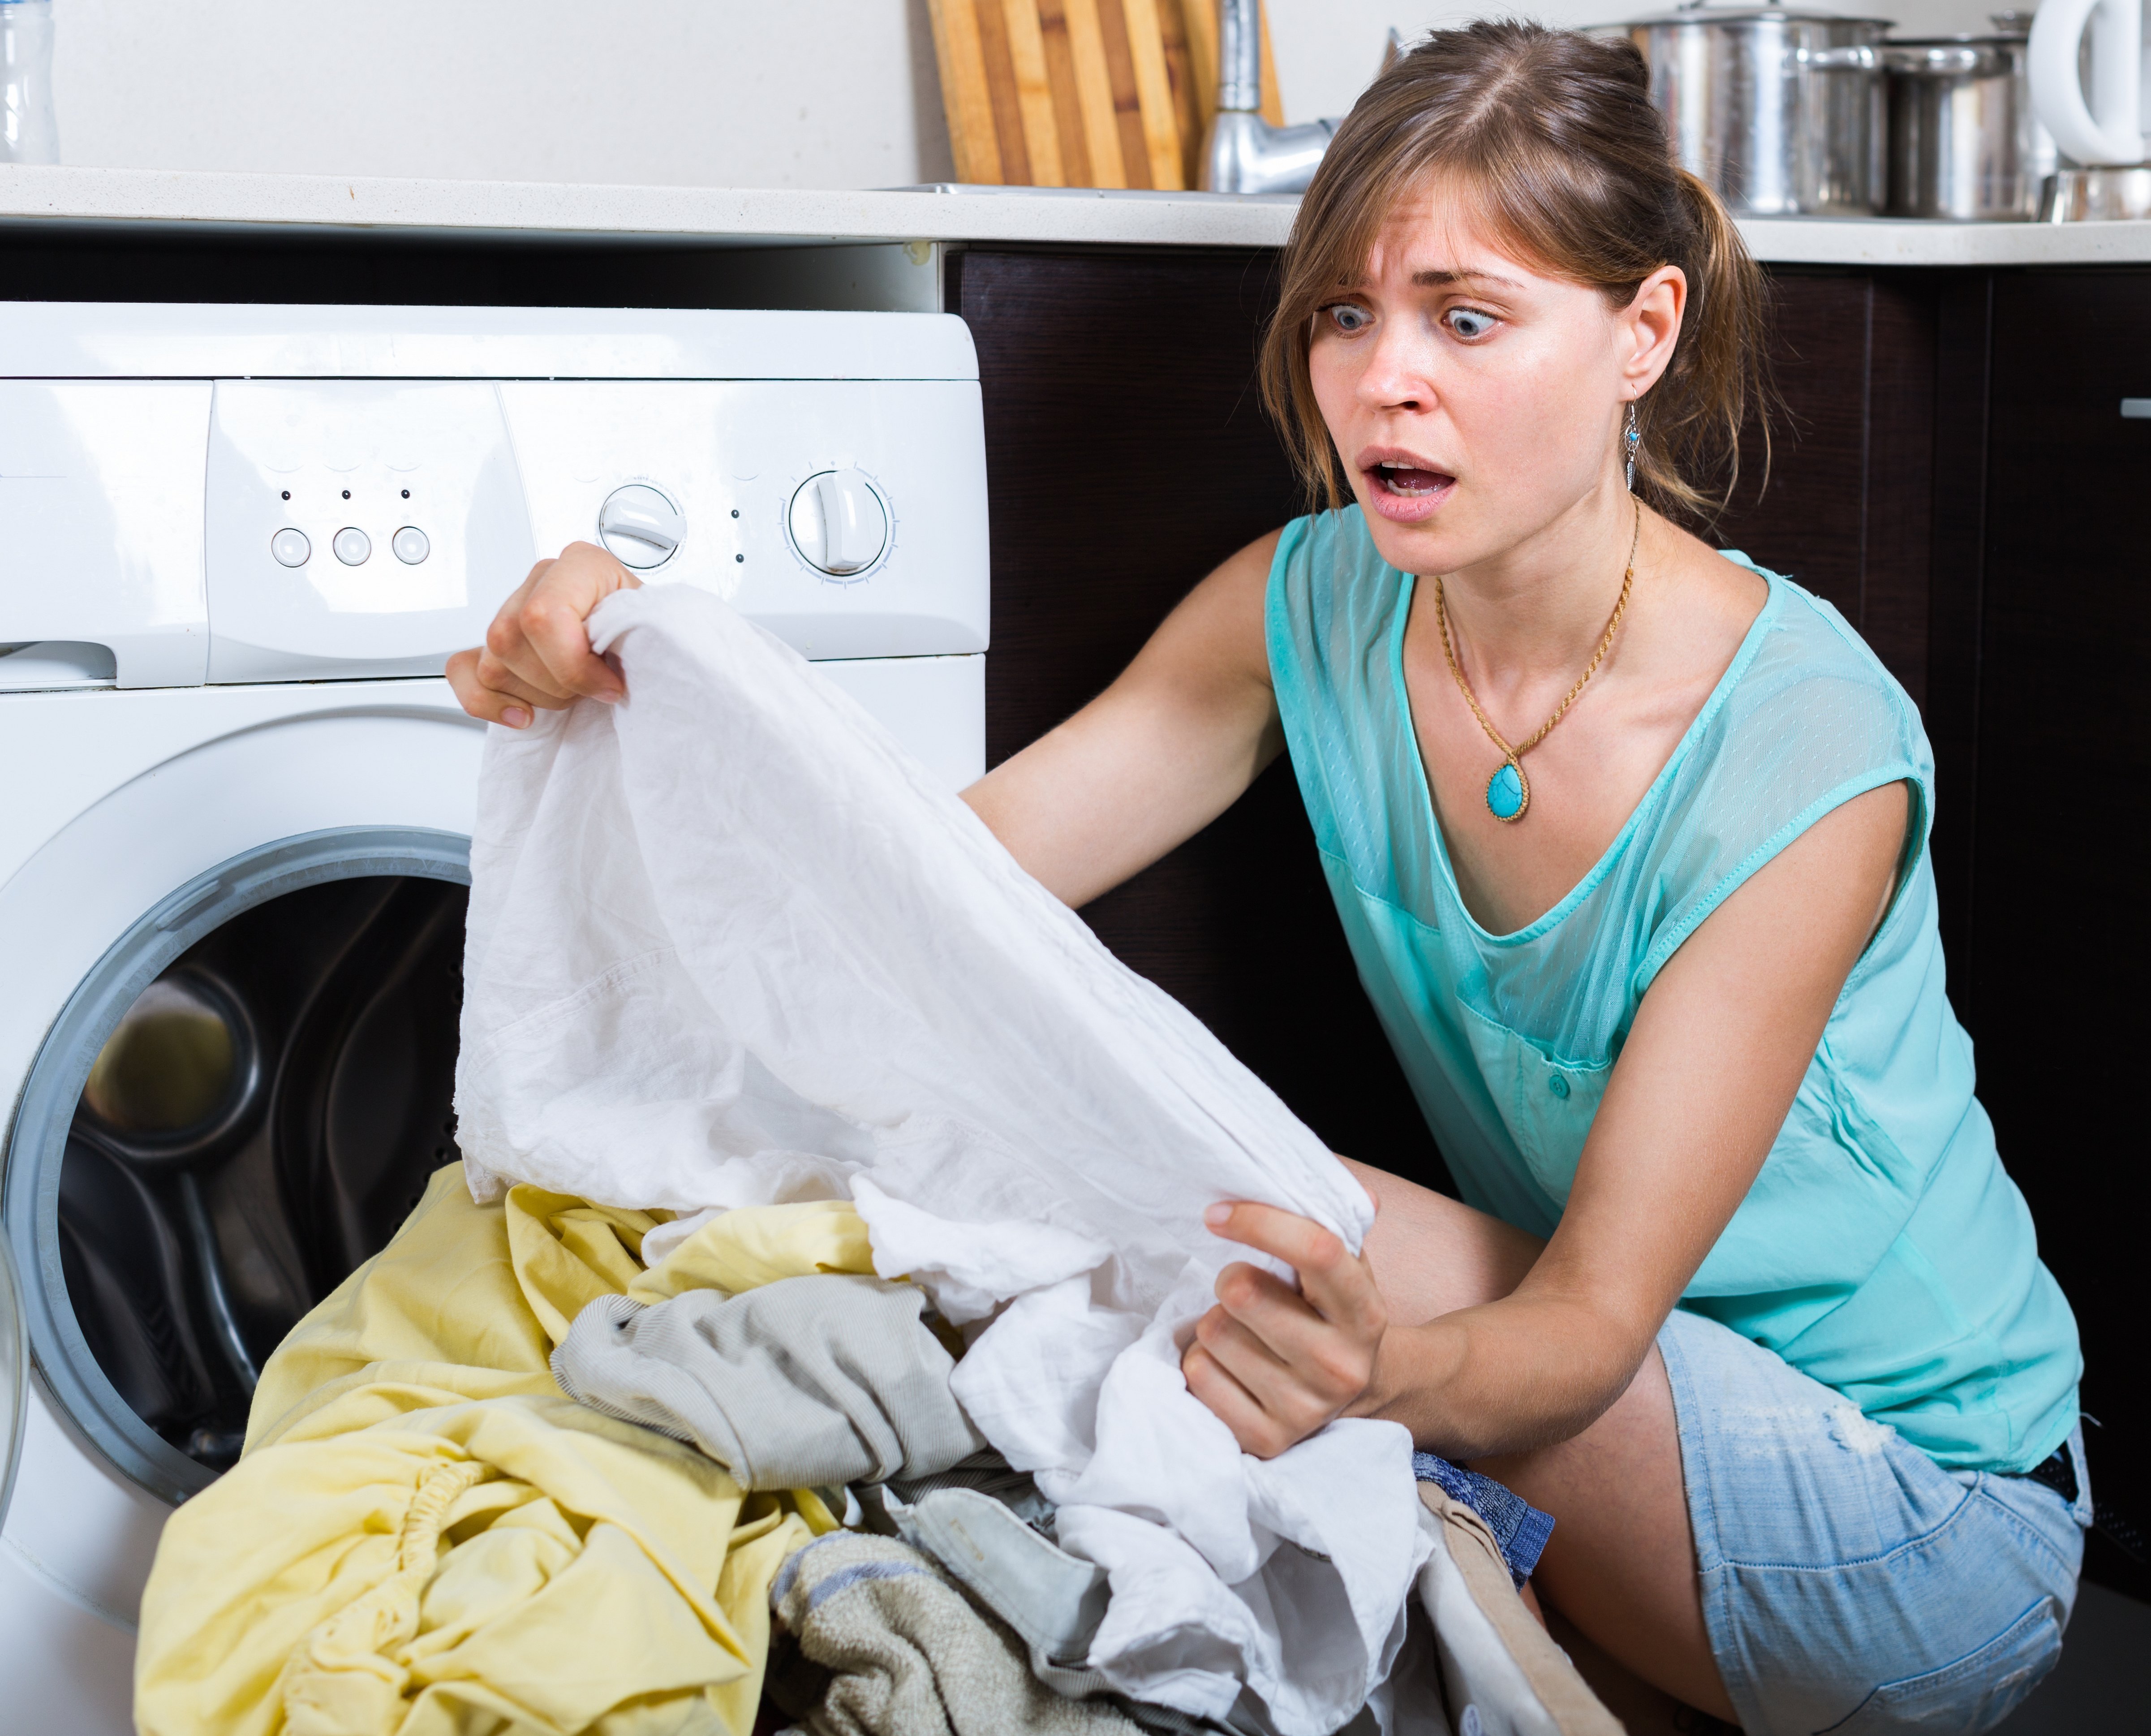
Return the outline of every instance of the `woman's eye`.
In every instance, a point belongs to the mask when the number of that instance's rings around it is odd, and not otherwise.
[[[1492,316],[1471,309],[1458,308],[1451,310],[1444,316],[1445,321],[1455,334],[1465,340],[1474,340],[1484,337],[1491,332],[1496,322]]]
[[[1364,309],[1352,304],[1336,304],[1326,310],[1337,330],[1344,334],[1354,334],[1365,329],[1372,323],[1371,316]]]

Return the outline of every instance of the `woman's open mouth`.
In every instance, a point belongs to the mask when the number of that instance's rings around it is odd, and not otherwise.
[[[1455,486],[1455,478],[1410,455],[1363,459],[1363,473],[1368,478],[1371,504],[1385,518],[1399,522],[1413,522],[1430,515]]]

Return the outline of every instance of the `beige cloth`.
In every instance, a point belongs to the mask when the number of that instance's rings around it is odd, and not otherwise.
[[[1419,1598],[1433,1631],[1417,1642],[1431,1645],[1435,1668],[1400,1671],[1399,1705],[1406,1708],[1435,1677],[1450,1729],[1463,1733],[1475,1723],[1485,1736],[1622,1736],[1622,1725],[1597,1698],[1567,1657],[1522,1602],[1492,1533],[1477,1513],[1430,1482],[1419,1485],[1420,1499],[1435,1546],[1419,1581]]]
[[[1065,1698],[1034,1678],[1025,1647],[1012,1632],[976,1610],[927,1556],[900,1542],[880,1536],[842,1534],[819,1539],[787,1561],[772,1592],[779,1617],[808,1660],[830,1673],[826,1689],[802,1715],[814,1736],[1140,1736],[1139,1727],[1108,1703]]]

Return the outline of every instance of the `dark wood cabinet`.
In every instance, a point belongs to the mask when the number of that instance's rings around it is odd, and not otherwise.
[[[1811,270],[1782,270],[1771,276],[1773,346],[1769,362],[1775,397],[1765,446],[1761,418],[1750,416],[1733,499],[1713,526],[1697,527],[1722,546],[1738,548],[1835,604],[1920,704],[1926,701],[1928,674],[1930,470],[1934,385],[1933,277]]]
[[[1976,785],[1963,954],[1951,960],[1963,1013],[1977,1040],[1981,1088],[2011,1172],[2032,1207],[2045,1258],[2068,1293],[2083,1337],[2088,1445],[2098,1491],[2142,1523],[2151,1512],[2151,1425],[2141,1252],[2145,1198],[2133,1191],[2147,1130],[2128,1081],[2151,1035],[2143,977],[2151,954],[2144,889],[2151,772],[2151,422],[2121,417],[2123,397],[2151,396],[2151,272],[2049,273],[1997,276],[1992,285],[1975,736]],[[2090,1569],[2151,1596],[2151,1577],[2095,1538]]]

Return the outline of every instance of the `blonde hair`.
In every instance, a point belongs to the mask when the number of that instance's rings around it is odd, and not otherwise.
[[[1437,180],[1460,191],[1500,244],[1549,275],[1597,289],[1614,307],[1627,307],[1650,273],[1672,264],[1688,278],[1686,315],[1672,362],[1653,389],[1637,402],[1637,489],[1652,505],[1678,517],[1707,519],[1724,509],[1739,477],[1738,433],[1751,408],[1762,423],[1767,478],[1771,388],[1763,355],[1768,310],[1764,278],[1715,194],[1673,161],[1663,119],[1650,100],[1647,66],[1632,44],[1506,19],[1435,32],[1401,57],[1365,91],[1336,134],[1303,202],[1283,257],[1280,301],[1264,337],[1259,371],[1263,403],[1280,428],[1312,501],[1334,509],[1349,497],[1345,472],[1315,400],[1308,363],[1317,312],[1358,280],[1395,200]]]

